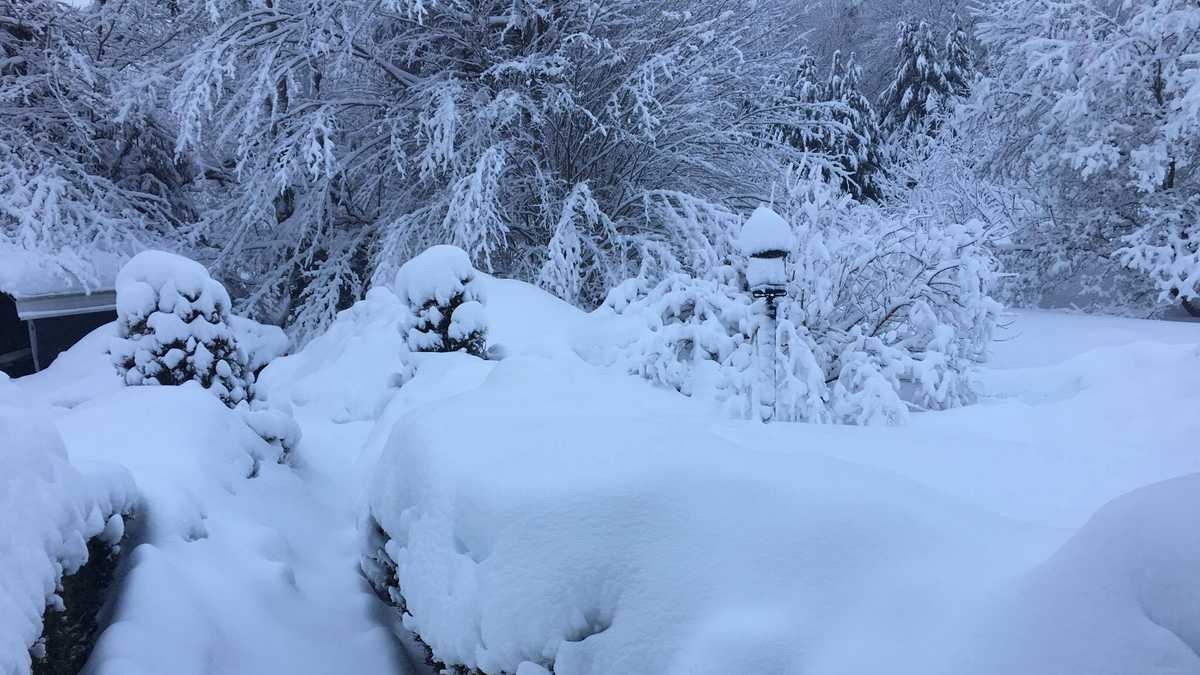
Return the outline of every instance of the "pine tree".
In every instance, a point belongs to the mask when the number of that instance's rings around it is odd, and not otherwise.
[[[954,26],[947,35],[943,52],[947,66],[946,75],[952,95],[963,98],[969,94],[971,82],[974,78],[976,70],[976,61],[974,51],[971,45],[969,36],[956,19]]]
[[[839,51],[834,53],[828,76],[821,79],[815,59],[804,53],[798,67],[782,97],[786,103],[801,110],[794,123],[778,127],[779,138],[784,142],[814,157],[827,157],[830,163],[820,171],[824,179],[838,182],[846,192],[859,200],[878,200],[882,195],[878,178],[882,165],[881,140],[878,114],[860,89],[861,71],[852,56],[844,61]]]
[[[253,376],[246,368],[246,360],[231,326],[230,299],[223,286],[211,278],[205,268],[192,260],[162,251],[145,251],[133,257],[122,269],[117,278],[117,336],[108,347],[112,361],[126,385],[179,385],[192,380],[212,391],[230,408],[250,399]]]
[[[928,115],[935,110],[939,102],[954,94],[954,89],[948,75],[949,67],[935,42],[932,31],[926,23],[901,22],[899,26],[899,38],[897,43],[898,61],[891,83],[881,95],[879,106],[883,116],[883,128],[890,133],[903,132],[912,133],[922,128]]]
[[[829,78],[825,86],[824,99],[842,104],[831,111],[832,120],[838,124],[826,150],[842,162],[846,174],[842,182],[844,189],[858,200],[879,200],[882,196],[879,177],[883,162],[882,144],[883,136],[876,111],[861,90],[861,72],[852,53],[843,64],[840,51],[834,54]]]
[[[481,280],[465,251],[454,246],[441,245],[432,247],[405,263],[398,272],[395,284],[397,292],[407,302],[413,316],[406,329],[406,343],[411,350],[421,352],[463,352],[483,358],[487,351],[487,324]]]

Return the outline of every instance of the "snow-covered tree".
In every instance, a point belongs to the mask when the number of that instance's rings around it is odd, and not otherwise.
[[[113,363],[126,385],[177,385],[193,381],[210,390],[231,408],[252,397],[253,376],[246,367],[246,359],[237,342],[231,323],[229,296],[222,285],[211,278],[203,266],[184,257],[160,251],[145,251],[133,257],[121,270],[117,278],[117,335],[110,344],[109,353]]]
[[[483,358],[487,351],[487,321],[481,280],[465,251],[451,245],[436,245],[402,264],[395,281],[396,293],[406,301],[412,313],[412,320],[404,327],[408,349],[419,352],[463,352]]]
[[[842,104],[831,111],[834,130],[845,129],[833,137],[827,151],[843,165],[845,175],[842,181],[843,188],[858,200],[878,200],[882,198],[880,173],[883,169],[883,136],[878,115],[861,88],[861,71],[852,53],[846,61],[842,60],[840,52],[835,52],[826,85],[824,99]]]
[[[901,22],[898,28],[899,36],[896,47],[897,61],[891,81],[880,97],[879,109],[883,118],[883,126],[890,132],[903,132],[910,133],[923,129],[926,116],[954,93],[954,86],[949,76],[951,70],[936,42],[931,27],[924,22]]]
[[[586,0],[472,0],[369,2],[362,0],[283,0],[247,6],[238,0],[214,0],[194,9],[196,22],[216,21],[171,75],[172,107],[182,129],[178,148],[194,153],[206,165],[230,167],[231,195],[214,202],[190,237],[221,245],[213,267],[224,276],[251,279],[244,305],[257,311],[283,311],[299,334],[314,332],[373,280],[391,280],[397,264],[437,242],[463,248],[481,268],[535,280],[575,302],[594,304],[617,282],[646,267],[686,269],[694,232],[674,229],[715,205],[766,197],[768,178],[799,153],[792,146],[763,141],[763,128],[800,117],[799,105],[761,106],[772,77],[789,69],[795,52],[771,47],[797,32],[794,13],[766,2],[717,5],[689,0],[621,0],[599,4]]]
[[[36,258],[87,288],[102,283],[95,261],[105,253],[123,257],[148,245],[162,245],[188,210],[175,189],[183,179],[170,155],[169,132],[155,125],[152,118],[139,114],[121,115],[113,81],[130,69],[127,59],[118,57],[128,35],[113,36],[117,19],[114,2],[83,10],[55,0],[0,0],[0,252]]]
[[[978,35],[994,59],[975,99],[976,125],[1000,130],[1007,138],[986,166],[993,175],[1007,180],[1036,180],[1052,193],[1046,210],[1052,217],[1046,236],[1059,244],[1044,248],[1058,260],[1051,266],[1059,275],[1081,278],[1113,304],[1145,303],[1145,296],[1157,289],[1163,299],[1195,306],[1198,275],[1194,242],[1197,238],[1197,140],[1200,134],[1200,5],[1182,0],[1119,1],[1115,0],[1006,0],[988,5]],[[1122,273],[1122,262],[1143,276]]]
[[[946,79],[949,85],[951,94],[957,97],[964,97],[969,94],[970,86],[976,75],[976,57],[971,43],[971,39],[960,22],[956,20],[952,28],[947,35],[942,54],[946,63]]]
[[[845,60],[840,53],[835,51],[827,77],[822,77],[813,58],[804,54],[791,81],[776,100],[801,108],[804,112],[802,117],[777,125],[775,131],[783,142],[820,159],[825,178],[840,182],[843,188],[857,199],[877,200],[881,198],[880,178],[883,162],[883,137],[877,113],[861,89],[861,69],[856,65],[854,55]],[[811,163],[806,156],[805,164]]]

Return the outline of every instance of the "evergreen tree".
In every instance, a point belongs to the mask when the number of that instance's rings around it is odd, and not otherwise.
[[[253,376],[246,367],[246,359],[237,342],[231,323],[229,296],[222,285],[211,278],[205,268],[192,260],[161,251],[145,251],[133,257],[122,269],[117,279],[117,338],[110,343],[109,352],[113,363],[126,385],[178,385],[192,380],[212,391],[230,408],[250,399]]]
[[[883,117],[883,127],[890,133],[903,132],[912,133],[922,128],[928,115],[935,110],[941,101],[954,94],[954,89],[949,76],[949,67],[935,42],[932,31],[926,23],[901,22],[899,29],[900,36],[897,43],[898,61],[892,80],[880,98],[880,107]]]
[[[481,281],[466,252],[454,246],[438,245],[427,250],[405,263],[398,272],[395,284],[397,292],[407,303],[412,313],[412,319],[406,328],[406,341],[410,350],[421,352],[465,352],[474,356],[484,357],[487,351],[487,324]]]
[[[798,67],[782,98],[789,105],[800,111],[793,123],[779,126],[778,133],[782,141],[811,156],[830,160],[821,169],[822,178],[840,184],[843,190],[858,200],[878,200],[882,195],[878,179],[882,164],[881,142],[882,138],[877,112],[860,90],[861,74],[853,55],[844,61],[840,52],[835,52],[827,78],[821,78],[815,59],[805,53],[801,58]]]
[[[957,20],[954,26],[947,35],[943,52],[947,67],[946,76],[952,94],[958,97],[964,97],[969,94],[971,82],[974,78],[976,67],[974,50],[971,45],[969,36]]]
[[[840,52],[835,52],[829,78],[825,86],[824,99],[841,104],[831,109],[832,120],[838,125],[832,129],[826,152],[840,161],[845,169],[845,176],[842,181],[843,188],[858,200],[879,200],[882,196],[879,177],[883,162],[881,146],[883,138],[877,113],[867,97],[861,92],[861,72],[853,54],[843,64]]]

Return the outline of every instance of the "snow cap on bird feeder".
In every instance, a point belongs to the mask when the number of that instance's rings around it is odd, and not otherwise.
[[[787,279],[785,265],[786,257],[793,244],[791,228],[783,218],[768,207],[760,206],[751,215],[743,227],[738,242],[743,253],[748,257],[747,278],[750,289],[755,296],[771,299],[785,295]]]

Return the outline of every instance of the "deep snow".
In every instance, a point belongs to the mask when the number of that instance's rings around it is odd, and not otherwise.
[[[1200,535],[1199,435],[1200,325],[1017,311],[982,374],[983,401],[963,409],[914,415],[898,429],[751,423],[716,417],[706,405],[584,361],[602,351],[608,326],[526,284],[484,278],[490,341],[509,355],[498,363],[458,354],[410,354],[402,343],[403,300],[379,288],[299,353],[271,363],[257,381],[264,406],[293,412],[304,432],[290,466],[273,462],[280,448],[266,444],[243,416],[194,386],[122,389],[103,352],[107,326],[64,355],[45,373],[0,384],[0,401],[38,408],[57,423],[72,463],[110,462],[124,466],[143,493],[148,514],[115,617],[89,668],[96,673],[405,673],[411,666],[388,632],[388,614],[357,575],[368,512],[386,527],[415,627],[442,658],[529,674],[554,661],[557,675],[662,673],[1199,673]]]

